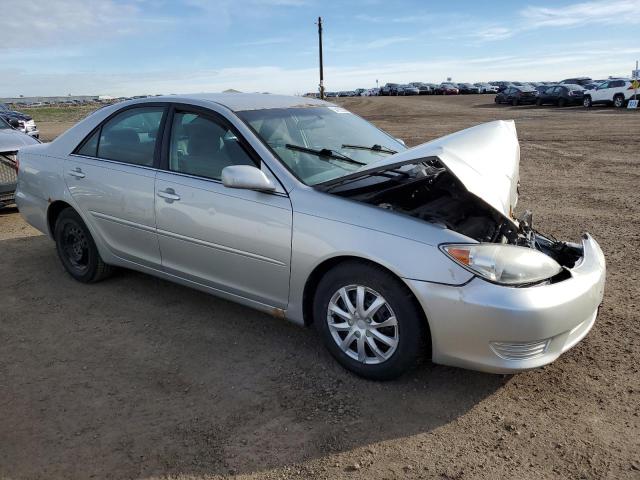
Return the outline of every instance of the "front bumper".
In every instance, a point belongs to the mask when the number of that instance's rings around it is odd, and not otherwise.
[[[603,296],[606,270],[604,256],[597,242],[586,233],[582,238],[583,258],[570,272],[571,278],[550,284],[516,288],[496,285],[476,277],[462,287],[407,280],[426,313],[431,331],[433,362],[494,373],[511,373],[541,366],[552,362],[586,336],[593,325]]]

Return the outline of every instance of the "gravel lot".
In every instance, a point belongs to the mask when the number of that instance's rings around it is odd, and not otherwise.
[[[426,478],[449,479],[492,478],[640,478],[640,333],[638,260],[634,253],[640,244],[640,113],[606,109],[511,107],[494,105],[491,96],[340,99],[340,103],[412,145],[492,119],[515,119],[522,145],[520,209],[531,208],[538,228],[559,238],[577,240],[582,231],[590,231],[601,244],[608,260],[608,284],[599,319],[587,339],[550,366],[514,376],[499,376],[425,364],[396,382],[372,383],[345,373],[325,352],[313,332],[210,296],[137,273],[125,271],[98,285],[75,284],[64,272],[50,240],[26,226],[14,210],[0,213],[0,340],[0,478],[148,478],[153,477],[206,478],[237,475],[242,478]],[[39,123],[44,138],[52,138],[70,125],[60,120]]]

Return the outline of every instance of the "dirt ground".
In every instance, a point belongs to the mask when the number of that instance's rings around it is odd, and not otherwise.
[[[427,364],[396,381],[380,384],[359,379],[341,369],[322,348],[314,332],[192,290],[134,272],[123,272],[102,283],[88,286],[75,283],[63,271],[51,242],[25,226],[14,210],[0,215],[0,478],[205,478],[236,475],[241,478],[433,478],[437,479],[522,478],[640,479],[640,315],[637,249],[640,244],[640,113],[599,109],[494,106],[491,96],[344,99],[339,102],[412,145],[492,119],[515,119],[522,146],[520,209],[533,209],[536,227],[559,238],[577,240],[581,232],[590,231],[604,248],[608,263],[608,285],[598,321],[586,339],[550,366],[513,376],[498,376]],[[68,126],[60,121],[40,124],[44,138],[51,138]]]

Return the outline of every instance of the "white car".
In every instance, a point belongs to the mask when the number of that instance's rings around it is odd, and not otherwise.
[[[478,82],[473,85],[479,88],[479,93],[498,93],[499,88],[497,87],[499,86],[490,85],[492,84],[482,82]]]
[[[632,99],[635,93],[633,85],[633,80],[629,79],[610,79],[598,85],[595,89],[587,90],[584,95],[583,100],[583,105],[588,108],[595,104],[611,104],[618,108],[624,107],[630,99]]]

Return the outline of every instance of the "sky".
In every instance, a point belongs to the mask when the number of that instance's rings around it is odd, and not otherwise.
[[[313,0],[37,0],[0,0],[3,34],[0,43],[0,96],[73,95],[87,94],[120,96],[221,91],[227,89],[293,94],[318,91],[317,16],[323,16],[324,34],[325,87],[328,91],[371,87],[388,82],[444,82],[448,77],[460,82],[503,80],[553,81],[576,75],[602,79],[610,75],[629,76],[640,54],[640,0],[576,1],[544,0],[500,1],[355,0],[351,1]]]

